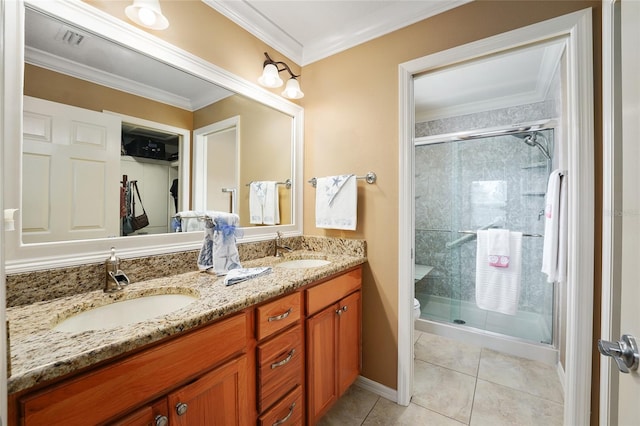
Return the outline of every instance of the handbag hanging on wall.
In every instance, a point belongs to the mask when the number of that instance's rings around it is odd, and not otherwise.
[[[133,180],[131,184],[135,190],[135,194],[132,194],[131,222],[131,226],[134,231],[141,229],[149,225],[149,221],[141,199],[137,185],[137,181]],[[135,198],[137,194],[137,196],[143,211],[142,215],[136,216],[135,211]]]

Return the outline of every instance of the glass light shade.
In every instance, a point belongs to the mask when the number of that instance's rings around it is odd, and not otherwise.
[[[287,83],[285,89],[282,93],[282,96],[289,99],[299,99],[304,97],[304,93],[301,91],[299,83],[295,78],[290,78]]]
[[[127,17],[137,24],[144,27],[157,30],[163,30],[168,28],[169,24],[168,20],[162,13],[159,2],[158,0],[134,0],[132,5],[125,8],[125,13]]]
[[[282,86],[283,80],[279,77],[279,73],[277,67],[273,64],[269,64],[264,67],[262,75],[258,79],[258,81],[262,86],[270,88],[276,88]]]

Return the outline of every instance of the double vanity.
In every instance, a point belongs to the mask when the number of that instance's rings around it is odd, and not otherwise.
[[[361,351],[361,266],[366,260],[364,250],[343,254],[337,249],[326,251],[297,250],[282,257],[264,257],[243,262],[243,267],[271,266],[271,273],[230,286],[214,275],[195,271],[132,283],[115,294],[98,290],[7,309],[10,333],[9,424],[96,424],[147,425],[314,424],[359,375]],[[151,301],[153,311],[146,306]]]

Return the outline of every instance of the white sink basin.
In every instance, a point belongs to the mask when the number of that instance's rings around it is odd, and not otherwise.
[[[293,269],[308,268],[313,268],[327,265],[331,263],[330,261],[322,259],[294,259],[296,260],[291,260],[276,264],[275,266],[278,267]]]
[[[137,323],[173,312],[187,306],[199,298],[195,296],[180,294],[161,294],[134,298],[98,307],[87,310],[66,319],[52,328],[57,331],[74,332],[81,332],[91,330],[100,330],[109,329],[119,326]]]

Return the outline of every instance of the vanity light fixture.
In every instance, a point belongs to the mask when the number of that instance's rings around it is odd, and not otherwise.
[[[127,17],[137,24],[150,29],[159,30],[163,30],[169,27],[169,21],[162,13],[159,0],[134,0],[132,5],[126,7],[125,10]]]
[[[262,86],[270,88],[276,88],[282,86],[283,80],[279,77],[279,73],[286,70],[290,74],[290,79],[288,80],[284,90],[282,96],[289,99],[301,99],[305,94],[301,91],[299,83],[296,78],[301,75],[295,75],[286,63],[273,61],[266,52],[264,54],[266,58],[263,65],[263,73],[258,79],[258,81]]]

